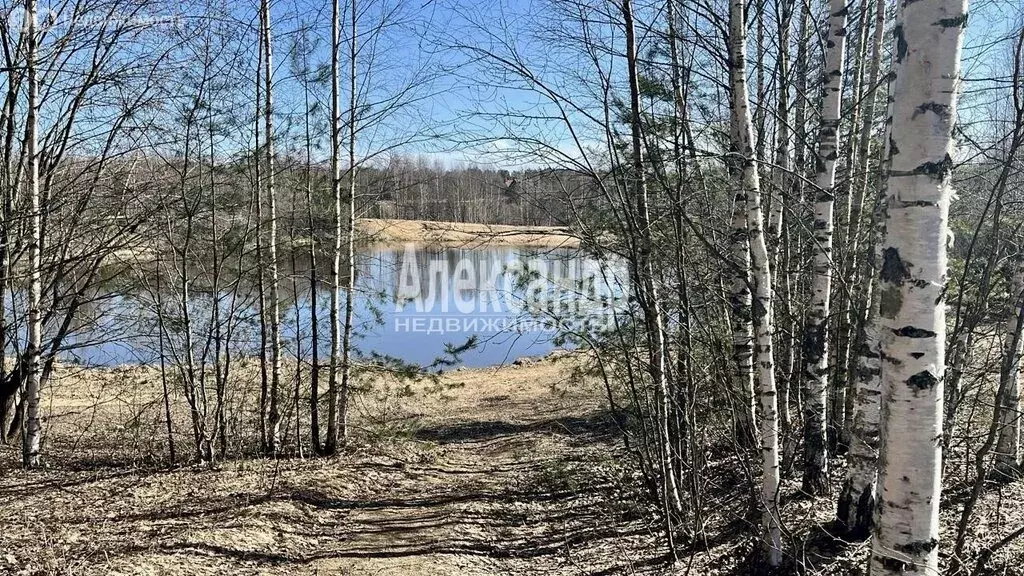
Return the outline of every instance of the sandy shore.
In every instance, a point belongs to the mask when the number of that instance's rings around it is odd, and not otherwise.
[[[557,355],[496,368],[451,370],[435,381],[365,383],[351,401],[354,445],[335,458],[240,459],[221,461],[212,469],[201,465],[147,466],[146,452],[162,453],[157,374],[150,366],[134,366],[106,369],[63,367],[45,405],[53,415],[48,440],[51,467],[28,473],[17,468],[17,447],[0,447],[0,524],[0,574],[156,574],[174,576],[234,574],[275,576],[321,574],[420,576],[537,574],[634,573],[660,556],[656,535],[647,530],[648,508],[623,494],[617,479],[626,474],[617,455],[617,435],[594,382],[576,377],[573,358]],[[188,432],[182,413],[177,422],[179,454],[190,455]]]
[[[579,246],[579,239],[570,235],[567,229],[558,227],[494,225],[471,223],[442,222],[414,220],[376,219],[360,219],[358,225],[360,232],[366,236],[370,242],[383,244],[410,243],[433,245],[477,247],[482,246],[510,246],[548,248],[574,248]]]

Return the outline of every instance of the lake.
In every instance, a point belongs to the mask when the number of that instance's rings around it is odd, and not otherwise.
[[[518,357],[543,355],[559,347],[572,347],[574,340],[568,334],[594,334],[612,324],[612,313],[623,304],[625,266],[600,262],[576,250],[497,247],[465,248],[434,248],[406,245],[362,248],[356,257],[355,340],[356,357],[377,361],[395,360],[422,366],[493,366],[513,361]],[[69,360],[89,365],[109,365],[158,362],[160,342],[156,336],[156,288],[150,279],[142,286],[110,293],[84,310],[62,355]],[[321,283],[313,295],[309,288],[309,262],[304,258],[284,258],[281,263],[281,291],[282,342],[288,354],[309,359],[312,299],[317,298],[321,362],[326,362],[330,346],[329,314],[330,286],[324,283],[330,263],[322,257],[318,262]],[[218,300],[222,319],[233,306],[237,322],[221,325],[224,335],[230,328],[233,354],[254,356],[259,350],[258,310],[254,282],[246,282],[235,292],[222,291]],[[208,335],[214,300],[211,293],[194,288],[189,303],[195,355],[209,350]],[[176,295],[162,292],[164,316],[168,330],[163,344],[170,356],[183,348],[182,311]],[[453,358],[447,351],[472,341],[473,345]],[[301,348],[296,347],[296,335],[300,335]]]

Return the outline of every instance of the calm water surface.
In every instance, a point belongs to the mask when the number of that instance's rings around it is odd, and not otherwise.
[[[570,250],[541,250],[503,247],[438,249],[410,246],[363,248],[357,256],[354,344],[357,356],[366,359],[391,359],[423,366],[435,365],[438,358],[447,358],[451,366],[482,367],[510,362],[519,357],[541,355],[566,344],[558,339],[555,325],[592,328],[607,320],[624,290],[625,271],[622,266],[603,264]],[[85,310],[62,356],[84,364],[106,365],[158,362],[160,346],[157,336],[155,284],[149,280],[146,287],[110,294]],[[281,264],[282,341],[289,355],[301,354],[307,362],[310,356],[311,312],[314,297],[318,306],[320,353],[325,362],[330,346],[329,308],[331,289],[325,282],[310,292],[308,262],[299,260],[293,268],[287,258]],[[258,305],[255,286],[243,282],[236,295],[222,290],[219,299],[222,335],[231,330],[232,352],[239,356],[259,353]],[[212,355],[208,340],[214,297],[195,288],[189,304],[195,356]],[[180,302],[175,294],[163,293],[162,298],[166,329],[164,351],[171,357],[184,349],[184,334]],[[471,341],[476,345],[453,358],[445,350]],[[318,263],[320,278],[326,278],[330,263],[322,259]],[[233,306],[237,319],[229,326],[224,320]]]

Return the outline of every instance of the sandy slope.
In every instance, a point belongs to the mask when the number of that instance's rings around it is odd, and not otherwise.
[[[483,246],[512,246],[546,248],[571,248],[579,246],[579,238],[571,237],[564,228],[497,225],[466,223],[384,219],[360,219],[358,225],[361,232],[366,235],[371,242],[387,244],[408,243],[472,247]]]
[[[362,447],[335,459],[229,461],[214,471],[196,467],[162,470],[100,465],[26,472],[11,468],[14,454],[5,452],[0,473],[0,521],[0,574],[385,574],[412,575],[628,572],[649,564],[656,551],[644,512],[613,497],[619,468],[609,455],[616,440],[590,386],[574,382],[567,362],[547,360],[519,367],[454,371],[415,395],[385,399],[367,394],[359,403],[360,418],[368,427],[387,403],[391,421],[402,422],[408,435]],[[55,405],[80,406],[82,401],[56,399]]]

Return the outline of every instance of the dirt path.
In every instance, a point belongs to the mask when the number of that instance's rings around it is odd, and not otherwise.
[[[198,468],[159,472],[134,469],[56,470],[34,473],[9,471],[0,475],[0,499],[7,502],[0,515],[5,530],[0,536],[0,574],[471,574],[629,574],[651,564],[655,549],[645,513],[616,495],[620,468],[610,455],[615,442],[610,423],[591,390],[568,384],[568,370],[547,360],[531,366],[500,371],[466,371],[445,377],[452,390],[444,395],[419,395],[402,407],[402,415],[418,422],[409,438],[362,448],[333,460],[237,461],[213,471]]]

